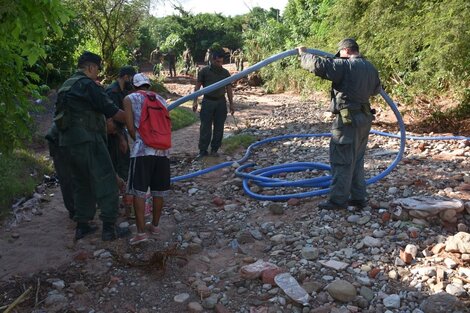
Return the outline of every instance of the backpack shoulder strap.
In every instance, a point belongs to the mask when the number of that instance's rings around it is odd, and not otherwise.
[[[156,101],[157,99],[155,93],[154,93],[150,91],[140,90],[138,90],[134,92],[142,95],[151,101]]]

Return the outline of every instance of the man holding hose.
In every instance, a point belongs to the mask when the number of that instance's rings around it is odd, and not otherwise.
[[[332,180],[330,187],[330,193],[327,201],[321,202],[318,206],[322,209],[345,209],[350,205],[362,208],[367,206],[367,196],[364,171],[364,157],[372,121],[374,117],[370,109],[369,97],[379,94],[381,86],[378,72],[375,67],[360,54],[357,42],[352,38],[346,38],[339,43],[338,52],[334,58],[321,57],[308,53],[305,47],[299,47],[298,52],[301,57],[301,66],[305,69],[324,79],[332,81],[330,110],[335,116],[333,124],[329,150]]]

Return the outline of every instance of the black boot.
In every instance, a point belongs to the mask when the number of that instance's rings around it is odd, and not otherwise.
[[[87,223],[78,222],[77,225],[75,233],[75,240],[77,240],[81,239],[90,234],[95,233],[98,228],[95,226],[90,225]]]
[[[201,150],[197,156],[196,155],[195,161],[197,161],[201,160],[206,156],[208,156],[208,152],[206,151]]]
[[[318,207],[321,209],[328,210],[340,210],[347,209],[347,204],[337,204],[329,200],[318,203]]]
[[[362,209],[368,206],[368,204],[366,200],[349,200],[348,203],[350,206],[354,206],[360,209]]]
[[[118,238],[126,237],[127,236],[131,233],[128,228],[122,228],[118,227],[113,223],[104,222],[103,225],[102,236],[102,240],[105,241],[112,241]]]

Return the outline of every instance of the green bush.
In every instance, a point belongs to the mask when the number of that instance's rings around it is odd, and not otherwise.
[[[16,198],[31,195],[34,191],[35,188],[43,179],[44,174],[51,174],[53,170],[50,162],[42,158],[42,159],[25,150],[16,150],[9,154],[0,154],[0,217],[5,216],[10,210],[10,208]]]

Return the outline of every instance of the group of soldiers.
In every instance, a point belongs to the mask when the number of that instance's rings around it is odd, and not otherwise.
[[[160,47],[156,47],[156,49],[151,52],[149,59],[150,63],[153,65],[153,69],[152,69],[154,76],[159,77],[164,68],[164,60],[166,60],[168,64],[168,71],[170,77],[176,77],[176,71],[175,67],[176,61],[176,56],[172,50],[165,54],[160,50]],[[244,57],[243,50],[239,48],[229,54],[231,61],[235,63],[237,71],[243,71],[244,67]],[[182,55],[182,59],[184,63],[184,74],[189,75],[192,67],[195,63],[194,62],[193,56],[190,48],[187,47]],[[209,65],[211,61],[213,52],[211,48],[208,48],[205,54],[204,61],[205,65]]]
[[[163,61],[166,60],[168,64],[168,71],[170,77],[176,77],[176,61],[177,57],[173,50],[169,50],[165,55],[160,49],[160,47],[156,47],[156,49],[151,52],[149,62],[153,65],[153,69],[152,69],[154,76],[159,77],[163,69]]]
[[[176,77],[176,64],[177,56],[171,48],[168,52],[164,54],[160,49],[160,47],[156,47],[156,49],[151,52],[149,60],[153,67],[152,71],[153,71],[154,76],[159,77],[164,68],[163,63],[165,59],[168,64],[168,71],[170,77]],[[191,52],[188,47],[183,53],[182,57],[184,61],[185,67],[185,72],[186,76],[189,72],[192,64],[192,56]]]

